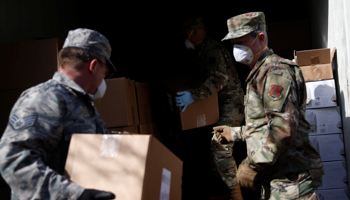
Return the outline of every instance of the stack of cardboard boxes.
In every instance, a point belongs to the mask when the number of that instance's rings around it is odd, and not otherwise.
[[[306,82],[307,95],[306,118],[311,126],[310,139],[314,147],[320,154],[324,167],[325,173],[322,178],[322,184],[318,189],[318,193],[321,199],[349,199],[348,196],[347,174],[344,153],[344,146],[342,128],[342,124],[339,107],[337,103],[336,87],[333,75],[332,64],[335,48],[331,53],[330,49],[317,49],[313,50],[301,51],[296,52],[296,61],[301,68]]]
[[[49,80],[57,70],[58,62],[57,55],[63,44],[63,40],[55,38],[51,39],[47,39],[14,43],[4,43],[0,45],[0,52],[2,59],[0,59],[0,65],[2,69],[0,75],[0,94],[1,98],[0,109],[0,137],[1,137],[7,125],[11,109],[20,95],[23,91],[42,82]],[[10,199],[10,190],[0,175],[0,192],[2,199]]]
[[[155,136],[154,125],[152,118],[150,91],[149,83],[136,82],[124,77],[119,78],[106,79],[107,89],[105,95],[101,100],[95,100],[94,103],[97,109],[110,132],[111,133],[130,133],[151,134]]]

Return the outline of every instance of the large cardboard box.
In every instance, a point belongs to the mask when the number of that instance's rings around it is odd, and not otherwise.
[[[151,100],[150,91],[150,87],[149,83],[147,83],[135,82],[135,86],[137,99],[138,108],[139,122],[141,124],[147,124],[153,122],[152,115]]]
[[[337,101],[335,83],[334,79],[330,79],[332,80],[326,80],[311,82],[306,82],[307,96],[307,102],[306,109],[313,108],[332,107],[337,106]]]
[[[345,152],[344,148],[343,135],[341,134],[331,134],[329,135],[310,136],[310,140],[315,148],[319,153],[321,157],[322,161],[336,161],[345,160]]]
[[[95,134],[73,134],[69,149],[68,156],[65,168],[68,176],[74,182],[86,188],[92,188],[114,192],[118,199],[127,200],[147,200],[160,199],[181,200],[182,171],[183,162],[178,158],[168,149],[164,145],[151,135],[131,134],[124,135],[114,134],[107,135]]]
[[[0,90],[18,89],[31,87],[45,81],[50,80],[58,68],[58,53],[63,45],[63,40],[56,38],[48,39],[29,41],[14,43],[6,43],[0,44],[0,51],[1,57],[0,62],[0,66],[2,66],[2,71],[0,74]]]
[[[317,190],[317,194],[318,194],[320,200],[349,200],[348,188],[339,188],[339,189],[321,190]]]
[[[134,82],[132,80],[122,77],[123,78],[106,79],[107,88],[106,92],[104,96],[100,101],[96,100],[94,103],[103,120],[108,128],[130,126],[139,124],[138,110],[137,106],[135,90]]]
[[[325,173],[322,177],[322,185],[317,188],[321,190],[326,189],[344,188],[348,188],[347,181],[347,176],[346,165],[345,161],[336,161],[332,162],[323,162],[323,166]]]
[[[163,83],[168,89],[168,100],[171,108],[173,112],[178,125],[181,130],[187,130],[197,128],[214,124],[219,121],[219,114],[218,97],[217,93],[206,99],[195,101],[186,108],[184,112],[181,112],[182,108],[176,106],[175,96],[178,96],[176,92],[185,91],[190,91],[194,89],[193,85],[197,85],[199,83],[193,84],[194,81],[190,81],[187,79],[175,79],[163,81]]]
[[[333,74],[332,63],[334,55],[336,49],[334,48],[331,53],[330,48],[327,48],[323,49],[319,49],[300,51],[296,51],[295,60],[302,70],[304,78],[306,82],[313,81],[324,80],[333,79]]]
[[[310,124],[311,126],[310,135],[321,135],[325,134],[342,133],[342,124],[339,107],[328,107],[330,108],[309,109],[307,109],[305,115],[306,115],[306,119]]]

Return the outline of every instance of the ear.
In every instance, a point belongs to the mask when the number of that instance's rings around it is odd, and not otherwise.
[[[98,60],[96,59],[92,59],[94,60],[90,61],[89,66],[89,70],[94,76],[95,72],[96,74],[99,66]]]
[[[260,43],[262,46],[265,42],[266,37],[265,34],[263,32],[260,32],[258,37],[259,37]]]

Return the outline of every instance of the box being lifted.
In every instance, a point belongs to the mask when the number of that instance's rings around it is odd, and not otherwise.
[[[116,195],[116,199],[129,200],[149,200],[158,199],[181,200],[181,191],[183,162],[177,157],[159,141],[151,135],[129,134],[125,135],[121,134],[73,134],[69,149],[66,165],[66,175],[74,182],[86,188],[110,191]]]
[[[332,80],[327,80],[311,82],[306,82],[307,96],[307,103],[306,107],[307,109],[312,108],[333,107],[337,106],[337,99],[336,94],[335,83],[334,79],[330,79]]]
[[[198,80],[192,79],[175,79],[163,81],[163,84],[167,87],[168,91],[168,98],[170,106],[175,116],[179,126],[183,130],[187,130],[206,126],[214,124],[219,121],[219,116],[218,97],[217,93],[206,99],[195,101],[186,108],[184,112],[181,112],[182,108],[179,108],[176,104],[175,97],[178,96],[176,92],[185,91],[190,91],[194,89],[194,86],[200,86]]]
[[[311,126],[310,135],[320,135],[325,134],[342,133],[342,123],[340,114],[339,107],[329,107],[331,108],[310,109],[306,110],[306,119],[310,124]]]
[[[295,58],[296,63],[301,67],[305,81],[307,82],[311,81],[315,81],[333,79],[332,61],[336,50],[336,48],[334,48],[331,53],[329,48],[325,48],[327,49],[319,49],[300,51],[296,51]]]

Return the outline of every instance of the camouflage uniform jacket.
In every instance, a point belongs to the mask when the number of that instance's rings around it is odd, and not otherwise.
[[[220,106],[226,104],[235,105],[233,106],[240,109],[239,113],[234,113],[234,115],[237,115],[238,121],[242,122],[244,118],[243,113],[243,102],[244,92],[237,72],[231,54],[223,45],[216,41],[208,37],[203,40],[202,46],[198,54],[197,60],[200,67],[200,72],[201,76],[207,77],[205,81],[198,89],[191,91],[192,95],[195,100],[205,99],[211,96],[217,92]],[[232,110],[234,108],[227,107]]]
[[[262,56],[252,70],[247,78],[247,90],[245,98],[245,112],[246,126],[232,127],[233,137],[237,140],[242,140],[246,141],[247,147],[247,156],[246,161],[248,165],[265,176],[270,178],[291,172],[309,171],[313,178],[320,177],[323,173],[323,166],[319,154],[313,147],[309,139],[310,126],[305,118],[306,102],[306,92],[304,79],[300,67],[291,61],[278,56],[270,49]]]
[[[9,185],[12,191],[12,199],[77,199],[85,189],[80,186],[68,180],[64,175],[64,169],[70,140],[73,133],[108,133],[106,126],[100,117],[89,96],[83,89],[68,77],[57,71],[52,79],[31,88],[23,92],[15,104],[10,114],[9,122],[0,142],[0,171],[4,179]]]

